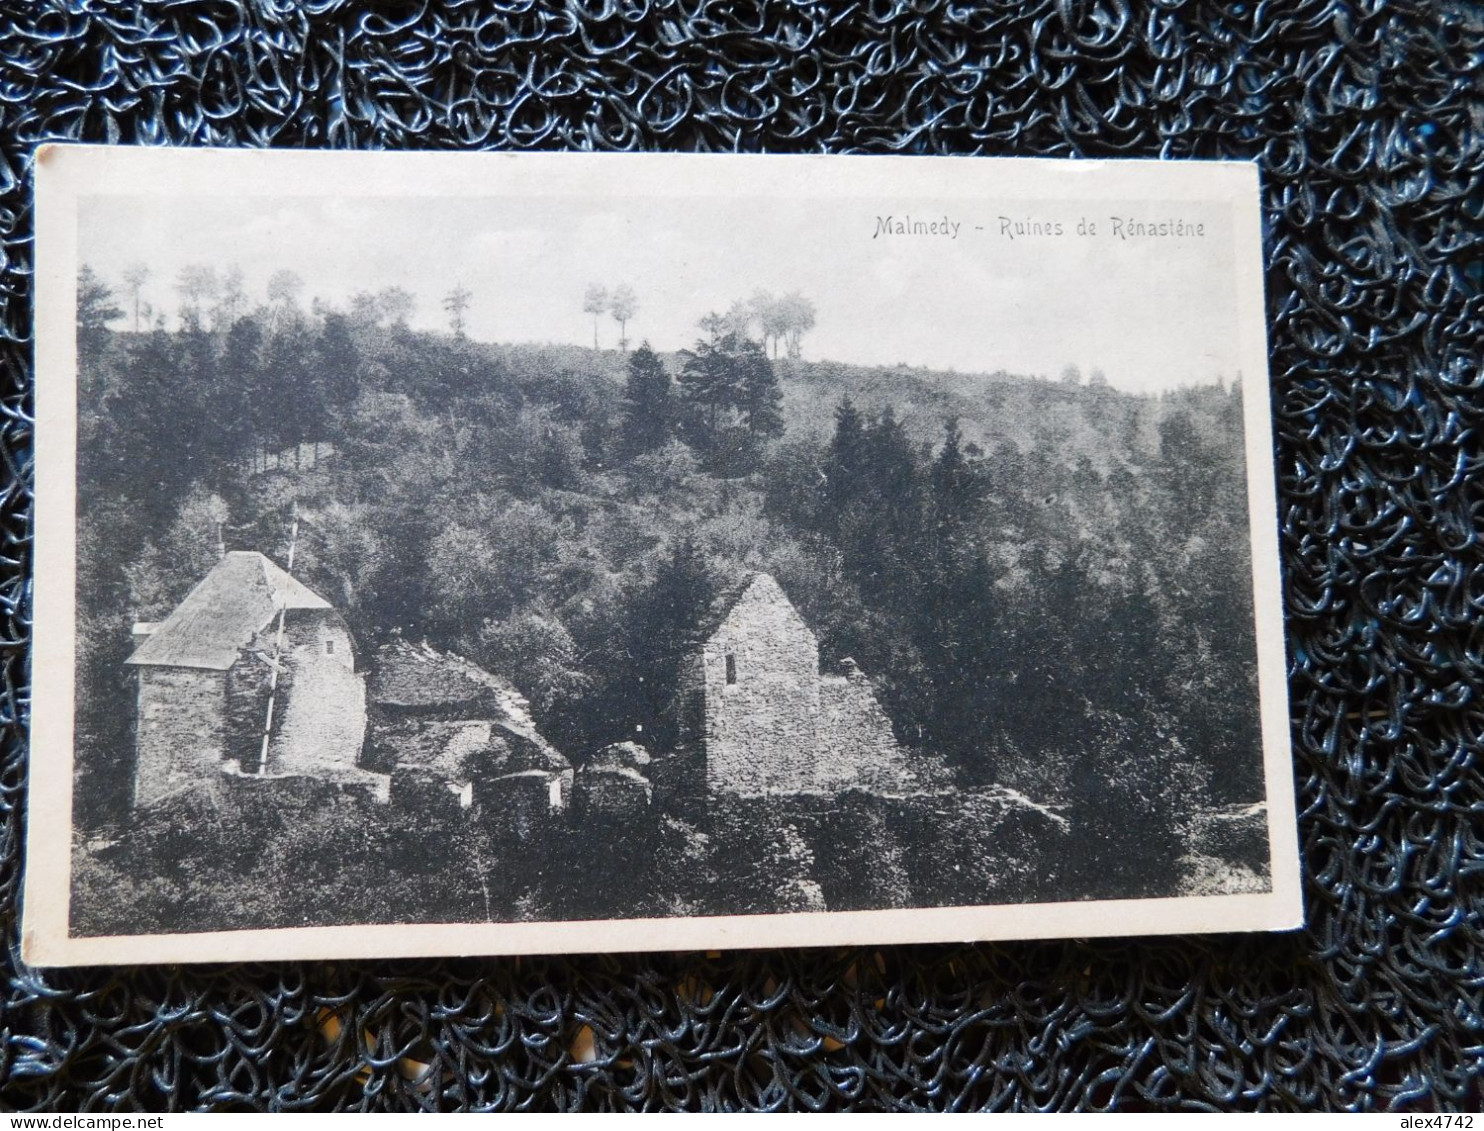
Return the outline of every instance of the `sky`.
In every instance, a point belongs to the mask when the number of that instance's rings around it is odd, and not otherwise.
[[[803,340],[804,357],[857,363],[1058,376],[1066,365],[1102,370],[1114,386],[1141,393],[1235,376],[1238,345],[1230,220],[1223,206],[1190,201],[1177,206],[1135,201],[1027,206],[1025,202],[848,199],[778,202],[744,198],[626,199],[603,199],[345,197],[88,197],[79,218],[79,256],[123,295],[123,273],[136,262],[151,269],[143,297],[158,309],[176,310],[174,282],[185,265],[241,266],[251,298],[262,298],[269,275],[285,267],[303,278],[305,295],[343,306],[353,292],[400,285],[417,295],[414,327],[447,328],[441,298],[460,283],[473,293],[465,332],[483,341],[593,343],[593,322],[581,309],[588,284],[631,285],[640,300],[628,337],[668,351],[694,344],[699,318],[761,290],[804,293],[817,307],[817,327]],[[1112,216],[1204,224],[1201,238],[1117,239],[1110,230]],[[884,218],[939,224],[955,234],[880,235]],[[1004,221],[1062,225],[1062,236],[1001,234]],[[604,317],[598,332],[605,348],[617,344],[617,325]],[[1083,219],[1097,226],[1095,235],[1077,235]]]

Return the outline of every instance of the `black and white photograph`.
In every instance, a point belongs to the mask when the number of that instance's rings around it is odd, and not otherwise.
[[[746,946],[1273,929],[1301,923],[1279,608],[1256,173],[1243,165],[889,158],[221,153],[51,147],[40,161],[38,376],[38,622],[25,944],[38,964]]]

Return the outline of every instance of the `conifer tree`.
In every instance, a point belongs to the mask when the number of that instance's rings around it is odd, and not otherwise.
[[[465,335],[466,313],[472,303],[473,293],[460,282],[444,298],[442,304],[449,317],[450,329],[455,339],[463,339]]]
[[[726,413],[736,405],[736,387],[731,378],[727,347],[728,336],[699,340],[692,351],[682,351],[683,365],[677,381],[682,407],[681,425],[683,437],[688,444],[703,454],[710,454],[716,447],[719,434],[726,421]]]
[[[96,345],[106,332],[108,322],[123,316],[123,311],[116,303],[111,288],[87,265],[83,265],[78,274],[77,293],[77,324],[80,344],[87,346]]]
[[[257,422],[254,415],[254,404],[258,398],[258,386],[261,379],[260,358],[262,331],[258,321],[250,317],[237,320],[228,330],[219,369],[222,393],[219,405],[218,426],[236,450],[248,450],[255,470],[260,453],[261,438],[256,433]]]
[[[132,344],[121,382],[104,395],[102,410],[111,424],[106,434],[109,451],[104,464],[117,479],[120,494],[140,510],[139,520],[146,525],[161,526],[169,521],[183,488],[184,463],[170,457],[172,422],[169,407],[177,401],[180,390],[180,356],[176,341],[161,324]],[[140,468],[150,468],[150,476],[140,476]]]
[[[966,522],[978,492],[975,474],[963,451],[962,434],[957,418],[950,418],[945,425],[945,439],[931,470],[931,488],[940,539],[954,539]]]
[[[675,407],[671,380],[662,362],[646,341],[629,357],[628,372],[622,404],[621,436],[625,455],[631,457],[660,447],[671,437],[674,424]]]
[[[835,431],[829,448],[825,471],[825,487],[829,525],[838,527],[838,518],[859,493],[864,449],[864,421],[847,394],[840,402],[834,411]]]
[[[133,312],[133,331],[138,334],[141,329],[141,318],[143,310],[142,291],[151,274],[149,266],[142,262],[133,264],[124,272],[124,280],[129,289]]]
[[[627,652],[632,680],[630,700],[635,723],[662,749],[673,746],[676,736],[673,698],[679,685],[680,663],[694,646],[696,633],[715,595],[715,584],[705,559],[690,536],[675,541],[668,555],[660,560],[651,583],[640,593],[629,611]]]
[[[277,450],[294,445],[296,466],[299,460],[297,445],[307,438],[306,398],[311,394],[309,366],[313,343],[304,319],[290,315],[280,319],[277,329],[269,336],[265,346],[258,397],[254,401],[254,422],[258,436]]]
[[[177,461],[183,474],[192,482],[204,478],[210,482],[218,482],[222,471],[218,461],[224,437],[215,424],[222,387],[220,378],[217,340],[200,319],[187,321],[179,336],[181,350],[178,383],[167,409],[174,423],[171,458]]]
[[[725,331],[709,340],[699,340],[693,351],[683,351],[684,364],[677,379],[682,409],[680,422],[683,440],[707,457],[712,470],[727,477],[745,472],[755,463],[765,441],[783,433],[782,395],[771,363],[759,342]],[[716,317],[710,316],[701,323],[707,330],[715,324]]]
[[[756,341],[744,339],[738,352],[740,371],[742,416],[755,445],[784,432],[783,396],[776,374],[762,346]]]
[[[316,349],[319,378],[326,406],[334,412],[341,412],[355,399],[358,389],[357,379],[358,351],[351,334],[349,320],[346,315],[332,311],[324,319]]]

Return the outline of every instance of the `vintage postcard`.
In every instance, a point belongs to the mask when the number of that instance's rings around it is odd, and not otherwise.
[[[201,151],[48,146],[37,159],[37,578],[24,958],[34,965],[752,947],[1285,929],[1302,922],[1285,686],[1256,170],[1243,164],[904,158]]]

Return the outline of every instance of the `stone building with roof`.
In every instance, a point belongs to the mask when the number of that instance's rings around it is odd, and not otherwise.
[[[135,624],[135,649],[125,662],[135,680],[135,760],[132,795],[135,806],[153,804],[192,788],[217,789],[225,776],[309,777],[366,787],[384,797],[387,781],[358,767],[366,726],[365,683],[356,669],[354,643],[343,617],[326,601],[258,552],[236,551],[226,553],[162,622]],[[269,693],[275,664],[278,669],[277,689]],[[269,734],[266,763],[261,739]]]
[[[915,791],[917,784],[867,677],[847,658],[840,674],[821,674],[819,642],[774,577],[757,572],[739,588],[723,593],[698,633],[698,642],[682,665],[678,698],[680,759],[690,763],[688,773],[702,777],[707,793],[752,796],[792,793],[836,793],[852,787],[891,794]]]
[[[366,764],[390,775],[392,800],[416,808],[469,809],[477,805],[496,825],[506,820],[523,836],[536,820],[568,811],[573,787],[573,765],[537,731],[526,700],[512,684],[462,657],[397,636],[377,650],[372,666],[369,695],[370,736]]]

